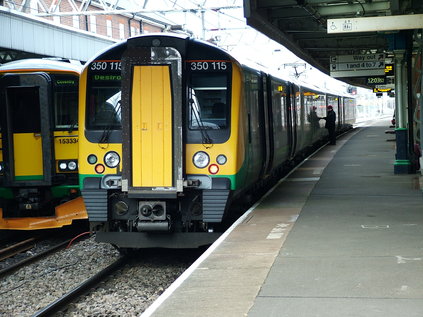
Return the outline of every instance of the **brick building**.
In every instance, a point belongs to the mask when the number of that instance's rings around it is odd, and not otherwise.
[[[56,23],[108,37],[117,40],[121,40],[126,38],[144,33],[163,32],[169,24],[161,19],[148,17],[144,15],[130,13],[112,14],[97,14],[105,9],[99,1],[57,0],[0,0],[0,5],[22,12],[30,14],[59,13],[62,15],[44,16],[43,18],[50,20]],[[69,13],[81,11],[80,15],[69,15]],[[97,12],[88,16],[89,11]],[[122,10],[123,8],[115,8]]]

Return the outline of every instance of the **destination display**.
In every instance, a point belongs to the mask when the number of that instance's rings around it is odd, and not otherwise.
[[[77,85],[77,81],[76,80],[68,79],[59,79],[61,80],[56,80],[55,84],[57,85],[55,86],[75,86]]]
[[[384,76],[374,76],[370,77],[366,77],[366,84],[369,85],[382,85],[386,84],[386,77]]]
[[[121,73],[121,60],[97,60],[93,62],[89,65],[90,72],[90,76],[93,81],[100,82],[114,82],[121,81],[122,78]]]

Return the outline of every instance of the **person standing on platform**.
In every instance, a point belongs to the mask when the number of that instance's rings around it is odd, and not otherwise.
[[[336,114],[332,106],[329,105],[327,108],[327,116],[320,119],[324,119],[326,120],[325,127],[328,131],[329,135],[329,144],[331,145],[335,145],[336,143],[336,136],[335,132],[336,124]]]

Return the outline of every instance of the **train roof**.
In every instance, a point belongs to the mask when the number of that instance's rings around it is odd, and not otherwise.
[[[6,63],[0,66],[0,72],[4,72],[35,71],[48,71],[71,72],[80,73],[82,69],[82,65],[80,66],[69,62],[53,60],[49,59],[23,59],[15,61]]]
[[[86,68],[93,60],[104,59],[113,59],[120,54],[122,54],[129,42],[144,38],[171,38],[184,40],[204,48],[209,49],[213,49],[215,55],[225,56],[227,58],[232,60],[240,65],[241,67],[248,68],[254,71],[261,72],[272,76],[273,77],[317,92],[338,95],[347,96],[348,94],[344,92],[336,91],[327,88],[317,87],[308,83],[305,83],[299,80],[294,79],[288,75],[280,72],[276,72],[270,68],[264,65],[262,65],[244,56],[238,56],[219,47],[212,43],[205,41],[193,38],[187,35],[171,33],[153,33],[149,34],[144,34],[126,39],[107,48],[102,51],[86,63]]]
[[[102,59],[107,59],[114,58],[113,54],[119,55],[126,48],[127,44],[138,39],[159,38],[178,39],[193,43],[197,45],[205,47],[209,47],[213,49],[221,55],[226,55],[229,59],[238,60],[225,50],[211,43],[194,38],[184,34],[166,33],[152,33],[148,34],[144,34],[136,36],[129,38],[117,43],[110,46],[101,51],[88,61],[85,65],[87,68],[89,64],[95,60]]]

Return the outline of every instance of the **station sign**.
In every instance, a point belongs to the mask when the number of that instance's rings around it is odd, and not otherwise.
[[[412,14],[408,15],[399,15],[387,16],[369,17],[345,18],[327,19],[327,33],[342,33],[365,32],[388,31],[412,29],[421,29],[423,24],[423,14]]]
[[[394,76],[394,64],[385,64],[385,76]]]
[[[345,63],[368,62],[384,62],[386,57],[387,56],[383,53],[380,53],[376,54],[372,54],[350,55],[346,55],[334,56],[330,57],[330,63],[332,64]]]
[[[392,92],[393,89],[391,88],[373,88],[373,92],[375,93],[379,93],[388,92],[388,93]]]
[[[348,55],[334,56],[330,57],[330,75],[333,77],[356,77],[377,76],[381,76],[385,75],[385,56],[384,52],[379,54]]]
[[[364,70],[375,69],[382,70],[383,74],[384,72],[385,65],[384,61],[380,62],[371,61],[367,61],[365,62],[359,62],[345,63],[331,64],[330,68],[332,72],[333,71],[347,71]]]
[[[378,76],[383,76],[384,74],[384,70],[382,69],[365,69],[363,70],[357,70],[349,71],[351,70],[345,71],[330,71],[330,75],[335,78],[342,77],[357,77]]]

